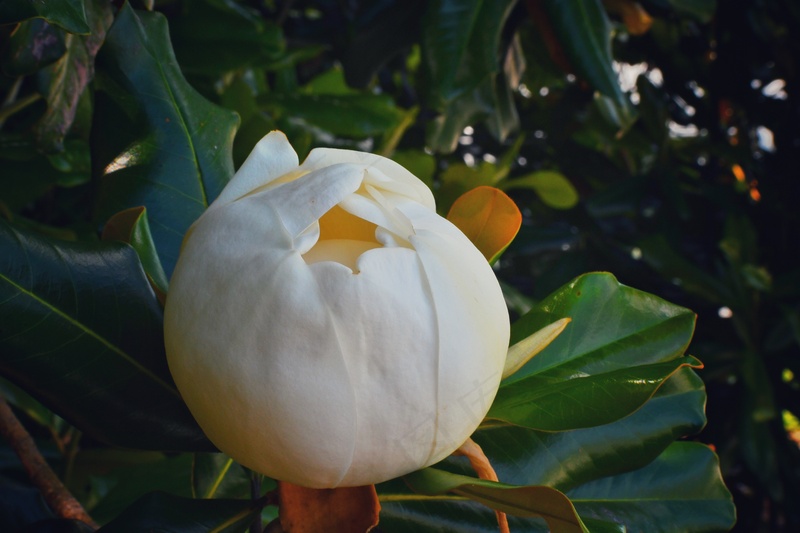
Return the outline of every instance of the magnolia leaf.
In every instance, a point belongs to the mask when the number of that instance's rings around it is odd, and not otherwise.
[[[115,445],[148,449],[166,449],[213,450],[181,399],[167,368],[163,339],[163,314],[134,250],[129,246],[116,242],[74,243],[45,238],[0,221],[0,372],[55,412],[95,438]]]
[[[693,357],[685,357],[658,364],[633,366],[589,376],[554,380],[543,376],[539,380],[536,376],[501,387],[486,417],[526,427],[547,431],[559,431],[603,425],[624,417],[637,410],[651,398],[666,380],[683,367],[702,368],[702,364]]]
[[[92,126],[92,156],[98,187],[96,218],[103,222],[119,211],[132,207],[146,206],[152,235],[165,275],[170,276],[176,262],[184,233],[216,197],[233,174],[232,143],[238,120],[236,114],[212,104],[192,87],[183,76],[173,52],[166,18],[158,12],[136,12],[126,2],[120,9],[97,59],[97,67],[94,122]]]
[[[415,491],[425,495],[437,495],[449,492],[477,501],[497,511],[521,517],[539,517],[545,519],[553,533],[589,533],[588,529],[582,522],[570,500],[562,493],[549,487],[539,486],[516,486],[482,480],[433,468],[427,468],[404,476],[404,481]]]
[[[363,533],[378,525],[380,505],[374,485],[355,487],[341,487],[333,489],[314,489],[303,487],[279,480],[278,489],[281,527],[285,533],[316,533],[324,531],[335,531],[339,533]]]
[[[522,215],[515,203],[504,193],[498,189],[486,186],[480,186],[466,193],[456,200],[446,218],[459,228],[475,245],[487,259],[493,264],[513,240],[519,230],[522,220]]]
[[[513,374],[523,366],[532,358],[550,344],[566,327],[571,322],[571,318],[562,318],[516,343],[509,348],[502,377],[502,379],[506,379]]]
[[[568,492],[569,497],[582,517],[609,520],[625,524],[629,531],[645,531],[649,533],[697,533],[715,531],[728,531],[735,523],[736,511],[730,494],[721,478],[718,458],[707,446],[694,442],[675,442],[653,462],[641,469],[611,477],[597,479]]]
[[[102,234],[102,240],[118,240],[129,244],[136,250],[149,281],[162,305],[164,304],[168,286],[168,282],[158,257],[152,237],[145,207],[135,207],[120,212],[113,216],[105,225]]]

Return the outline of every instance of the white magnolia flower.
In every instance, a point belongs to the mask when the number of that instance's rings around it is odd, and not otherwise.
[[[395,162],[369,153],[331,149],[314,149],[302,165],[283,133],[273,132],[261,140],[224,191],[188,232],[170,285],[165,314],[166,345],[171,373],[191,411],[214,445],[244,465],[270,477],[317,489],[372,484],[402,475],[442,460],[466,440],[486,414],[499,385],[509,338],[509,319],[499,285],[485,258],[455,226],[436,214],[432,193],[423,183]]]

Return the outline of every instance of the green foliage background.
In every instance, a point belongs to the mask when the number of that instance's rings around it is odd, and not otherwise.
[[[172,531],[219,529],[241,531],[259,514],[266,524],[276,512],[257,498],[272,487],[213,450],[189,415],[166,370],[160,328],[162,298],[185,230],[218,193],[259,138],[276,127],[286,132],[301,158],[316,145],[367,150],[394,158],[432,186],[442,214],[461,193],[482,184],[507,190],[524,212],[523,229],[496,266],[515,319],[513,342],[566,315],[574,321],[557,341],[505,382],[487,421],[475,435],[509,487],[478,483],[455,458],[382,487],[382,531],[492,531],[494,514],[478,500],[510,511],[512,531],[622,531],[717,531],[732,528],[733,510],[719,470],[737,505],[739,531],[793,531],[800,528],[800,457],[796,437],[800,427],[800,271],[794,252],[797,242],[797,56],[800,51],[800,9],[790,0],[737,2],[642,0],[653,26],[638,36],[624,20],[632,1],[460,0],[290,1],[179,0],[115,2],[101,0],[3,1],[0,5],[0,268],[0,387],[68,485],[107,531],[170,527]],[[44,528],[49,515],[6,447],[0,451],[0,524]],[[125,222],[129,245],[99,239],[105,222],[124,209],[142,207]]]

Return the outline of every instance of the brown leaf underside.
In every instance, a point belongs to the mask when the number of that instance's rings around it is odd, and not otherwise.
[[[279,514],[281,527],[285,533],[316,533],[327,531],[342,533],[365,533],[373,529],[379,522],[380,505],[374,485],[328,489],[311,489],[285,482],[278,482]]]

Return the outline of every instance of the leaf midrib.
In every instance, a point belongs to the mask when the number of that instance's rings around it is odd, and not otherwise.
[[[132,357],[119,347],[95,331],[89,328],[46,300],[20,285],[3,274],[0,274],[0,279],[7,283],[21,294],[26,296],[47,309],[71,325],[94,339],[120,357],[142,373],[171,393],[180,398],[178,391]]]

